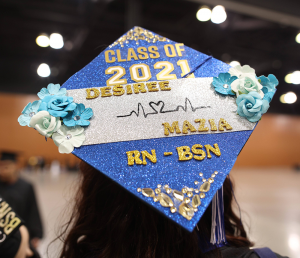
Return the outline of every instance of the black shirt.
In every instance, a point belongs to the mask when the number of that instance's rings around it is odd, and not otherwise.
[[[36,237],[41,239],[43,236],[43,230],[40,216],[33,187],[31,184],[22,179],[18,179],[16,183],[9,185],[0,181],[0,194],[10,205],[20,217],[24,220],[25,224],[29,231],[31,239]]]

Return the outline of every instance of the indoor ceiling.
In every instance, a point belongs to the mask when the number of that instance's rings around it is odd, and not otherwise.
[[[276,75],[280,83],[271,105],[270,112],[291,114],[300,114],[300,85],[288,84],[284,81],[284,77],[289,73],[300,69],[300,44],[296,43],[295,38],[300,28],[295,21],[300,18],[300,1],[262,0],[240,0],[232,1],[212,0],[210,7],[214,7],[215,3],[224,4],[227,14],[227,20],[221,24],[215,24],[211,22],[201,22],[196,19],[196,12],[203,3],[207,4],[208,0],[204,1],[198,0],[149,0],[145,1],[133,0],[39,0],[0,0],[0,36],[1,70],[0,91],[15,93],[35,93],[50,82],[62,84],[71,76],[87,64],[109,45],[134,25],[138,25],[178,42],[183,42],[188,46],[226,62],[237,60],[242,64],[248,64],[256,69],[258,75],[267,75],[271,73]],[[35,41],[36,37],[42,33],[50,34],[54,32],[60,33],[64,37],[65,47],[61,49],[43,48],[38,46]],[[282,104],[279,100],[280,95],[290,91],[296,92],[299,100],[293,104]],[[37,67],[42,63],[48,63],[53,73],[45,79],[37,75]],[[276,15],[284,15],[285,19],[276,22]],[[251,5],[248,9],[234,4],[242,4]],[[267,14],[266,10],[275,11]],[[249,13],[253,9],[253,15]]]

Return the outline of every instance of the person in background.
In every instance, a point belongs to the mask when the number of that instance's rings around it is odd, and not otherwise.
[[[0,196],[0,257],[3,258],[40,258],[40,256],[36,250],[30,245],[29,238],[29,234],[28,230],[24,224],[24,222],[20,216],[13,210],[9,203]]]
[[[11,237],[4,242],[0,247],[0,250],[1,258],[20,258],[35,257],[39,257],[39,256],[36,252],[34,253],[31,249],[29,243],[29,234],[27,229],[23,224],[17,231],[13,233]]]
[[[40,215],[33,186],[30,183],[19,177],[19,172],[17,168],[17,164],[16,160],[17,156],[15,153],[6,152],[2,152],[0,160],[0,194],[11,206],[17,213],[25,222],[29,232],[30,238],[31,243],[34,248],[37,248],[39,241],[43,236],[43,229]]]

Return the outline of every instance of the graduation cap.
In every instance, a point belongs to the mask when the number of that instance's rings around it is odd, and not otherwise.
[[[278,82],[274,75],[256,77],[255,70],[246,65],[234,67],[186,46],[139,27],[134,27],[109,46],[91,62],[65,82],[62,86],[51,84],[38,93],[40,100],[27,105],[19,119],[20,125],[29,125],[47,137],[52,137],[60,152],[65,153],[71,152],[113,180],[139,198],[186,229],[192,231],[213,199],[213,223],[212,243],[217,243],[225,237],[217,232],[222,222],[222,185],[233,166],[240,152],[255,128],[257,122],[267,110]]]

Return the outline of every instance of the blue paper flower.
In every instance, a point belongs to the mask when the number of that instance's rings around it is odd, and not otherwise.
[[[262,114],[266,113],[269,107],[269,103],[267,100],[263,100],[258,92],[251,92],[247,94],[242,94],[237,97],[236,101],[237,107],[238,105],[237,112],[240,116],[245,117],[251,122],[256,122],[261,119]]]
[[[22,112],[22,115],[19,116],[18,121],[21,126],[29,126],[30,128],[29,124],[32,117],[37,113],[41,103],[40,99],[39,101],[35,101],[31,103],[28,103],[27,105]]]
[[[275,89],[278,84],[279,83],[277,79],[273,74],[269,74],[268,77],[262,76],[258,77],[258,80],[259,78],[261,82],[260,82],[263,87],[266,88],[267,88],[268,91],[275,91]]]
[[[49,96],[57,95],[58,96],[65,96],[66,94],[66,89],[64,88],[60,88],[60,85],[58,84],[52,84],[52,83],[48,85],[47,88],[42,88],[38,94],[37,94],[40,99],[44,99],[44,97]]]
[[[63,120],[64,124],[69,127],[77,125],[83,126],[87,126],[91,123],[88,120],[93,116],[93,112],[91,108],[85,108],[84,104],[77,104],[77,106],[72,113],[69,113]]]
[[[261,76],[257,78],[261,81],[261,85],[263,86],[262,90],[264,94],[263,100],[264,99],[268,101],[271,102],[272,99],[276,91],[276,87],[278,84],[279,83],[277,79],[273,74],[269,74],[268,77],[262,76]]]
[[[76,103],[73,103],[73,97],[61,96],[52,96],[48,95],[50,96],[45,96],[42,100],[41,104],[38,111],[44,110],[49,112],[49,114],[55,117],[65,117],[68,113],[68,111],[73,111],[76,107]]]
[[[231,83],[238,78],[236,76],[232,76],[228,73],[221,73],[220,72],[219,77],[214,77],[213,80],[212,84],[217,92],[224,95],[234,95],[236,94],[232,92],[231,87]]]
[[[264,95],[263,99],[268,101],[270,103],[273,98],[274,95],[276,91],[272,91],[268,92],[267,88],[263,87],[262,92],[263,90]]]

